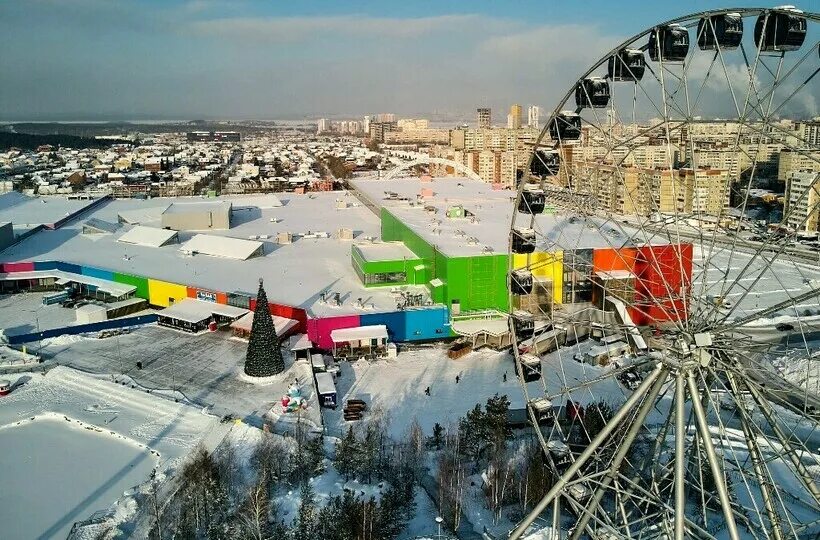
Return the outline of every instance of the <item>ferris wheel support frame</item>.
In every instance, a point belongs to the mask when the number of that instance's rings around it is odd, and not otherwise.
[[[722,354],[712,360],[723,367],[710,366],[708,362],[700,367],[700,384],[695,375],[695,369],[688,367],[675,368],[675,362],[661,361],[651,376],[647,376],[588,446],[559,477],[548,493],[510,535],[510,539],[518,539],[552,501],[554,506],[553,527],[557,533],[559,497],[567,486],[580,482],[598,482],[589,504],[581,504],[565,494],[569,506],[575,510],[578,519],[570,540],[577,540],[585,531],[592,519],[603,531],[613,529],[608,515],[598,516],[602,500],[609,486],[615,481],[615,503],[623,515],[624,522],[628,537],[630,527],[638,521],[629,522],[622,500],[622,496],[632,496],[631,490],[642,495],[636,499],[674,512],[674,539],[681,540],[688,534],[696,533],[705,538],[715,538],[690,519],[685,513],[688,487],[685,477],[687,470],[691,470],[695,458],[700,464],[703,458],[708,462],[708,470],[712,475],[729,537],[733,540],[739,540],[738,522],[742,523],[755,539],[759,536],[749,527],[754,526],[742,512],[756,511],[758,523],[764,523],[760,510],[753,500],[754,509],[749,510],[731,500],[727,476],[731,473],[737,476],[740,464],[736,455],[729,463],[735,469],[729,470],[722,467],[722,460],[728,459],[724,442],[730,441],[725,435],[717,436],[723,455],[717,452],[708,420],[710,404],[714,412],[718,408],[711,394],[713,384],[723,385],[724,390],[736,396],[743,391],[742,384],[762,411],[776,438],[788,455],[802,484],[816,502],[820,505],[820,490],[803,463],[796,448],[789,443],[789,436],[778,426],[778,420],[769,403],[770,394],[782,391],[787,401],[791,396],[788,389],[764,387],[762,381],[756,373],[750,381],[736,379],[733,375],[758,370],[759,366],[740,351],[729,362]],[[534,181],[530,173],[534,159],[538,159],[539,150],[551,124],[559,115],[580,83],[609,59],[655,29],[679,23],[690,28],[699,20],[707,19],[708,25],[704,31],[711,31],[716,43],[718,39],[712,17],[737,13],[742,17],[762,16],[764,32],[756,43],[754,61],[751,65],[742,42],[739,46],[742,53],[749,77],[749,85],[741,108],[729,78],[721,44],[717,44],[714,56],[695,99],[695,106],[697,106],[711,70],[719,58],[739,118],[737,122],[742,128],[737,134],[735,146],[739,146],[743,128],[762,136],[766,135],[748,115],[760,114],[762,123],[766,123],[820,72],[819,67],[796,87],[782,103],[775,107],[775,91],[783,79],[787,79],[813,52],[815,57],[818,45],[812,45],[797,64],[783,74],[785,51],[794,49],[780,49],[764,56],[778,58],[777,67],[770,68],[761,58],[764,47],[762,43],[768,31],[767,23],[771,14],[790,13],[790,9],[772,8],[729,8],[725,9],[704,11],[669,20],[633,36],[611,51],[578,79],[578,83],[568,92],[553,112],[547,125],[536,140],[515,200],[516,209],[520,208],[524,187]],[[638,477],[623,479],[630,488],[623,494],[619,487],[620,468],[630,448],[640,431],[660,392],[671,379],[675,390],[674,405],[656,440],[656,446],[666,440],[666,433],[674,417],[675,428],[674,487],[672,508],[666,500],[654,499],[658,494],[649,492],[637,483]],[[775,279],[787,293],[788,300],[738,319],[728,320],[740,304],[753,290],[766,271],[785,250],[785,242],[771,258],[764,254],[774,235],[770,232],[767,238],[749,259],[736,278],[730,278],[727,270],[721,285],[721,297],[737,288],[743,291],[737,294],[741,298],[728,308],[728,313],[720,313],[716,303],[706,308],[707,316],[701,327],[695,327],[687,314],[689,308],[688,304],[680,305],[683,316],[678,311],[678,304],[673,301],[669,307],[677,316],[669,321],[678,326],[682,333],[693,334],[711,325],[712,330],[725,335],[729,331],[808,299],[820,295],[820,287],[793,297],[779,276],[775,274]],[[685,59],[682,75],[663,65],[665,60],[659,49],[655,60],[659,66],[658,74],[647,63],[646,68],[660,86],[663,105],[663,112],[640,84],[636,84],[635,93],[637,100],[637,87],[640,86],[646,97],[664,119],[663,123],[640,131],[626,141],[619,141],[619,146],[653,131],[662,125],[668,142],[671,138],[671,134],[691,122],[695,123],[686,72],[692,63]],[[756,426],[746,411],[741,410],[738,414],[748,453],[746,459],[751,459],[754,475],[762,496],[766,518],[771,526],[771,531],[763,531],[766,538],[783,539],[783,527],[788,525],[795,536],[798,530],[806,530],[814,524],[804,524],[798,529],[794,527],[780,493],[770,484],[774,476],[768,471],[757,436],[768,436],[760,426]],[[626,419],[632,418],[627,431],[621,440],[613,459],[605,465],[606,469],[584,477],[574,478],[594,454],[601,450],[602,445],[615,429],[613,424]],[[692,438],[694,451],[686,457],[686,419],[687,391],[692,405],[689,415],[695,422]],[[755,83],[755,76],[760,66],[774,78],[771,90],[760,90]],[[746,183],[749,188],[754,181],[760,157],[760,142],[752,157],[743,148],[743,152],[751,162],[751,173]],[[741,279],[752,266],[761,261],[765,263],[760,273],[756,269],[750,270],[751,275],[757,274],[751,286],[740,285]],[[519,373],[519,377],[527,402],[531,401],[523,376],[518,351],[514,344],[514,355]],[[686,107],[670,106],[669,99],[680,92],[686,99]],[[731,242],[728,265],[730,269],[738,246],[738,235]],[[652,251],[648,263],[654,266],[654,272],[663,272],[656,254]],[[820,21],[820,14],[801,11],[799,16],[814,22]],[[707,259],[699,277],[705,286],[710,263]],[[699,256],[710,259],[718,234],[714,234],[708,255],[704,252]],[[660,298],[674,298],[668,282],[664,280],[662,284],[666,289],[667,295]],[[528,407],[531,421],[537,427],[538,421],[532,408]],[[551,138],[560,150],[562,144],[560,132],[557,139],[554,134]],[[660,224],[671,241],[669,224],[665,221]],[[786,522],[780,517],[775,498],[779,500]],[[515,268],[514,257],[509,256],[510,276]],[[649,291],[646,299],[658,303],[655,293]],[[594,380],[574,386],[575,390],[590,386]],[[516,226],[517,210],[513,210],[511,230]],[[672,109],[681,115],[682,119],[674,119],[670,116]],[[539,183],[542,190],[546,188],[545,177],[541,175]],[[740,476],[750,496],[752,494],[745,477]],[[531,259],[527,254],[527,265],[525,269],[532,270]],[[573,385],[562,389],[562,393],[572,393]],[[679,251],[677,261],[683,274],[683,265]],[[544,433],[538,428],[540,442],[544,445]],[[702,467],[696,467],[700,475],[701,487],[703,482]],[[721,430],[725,427],[718,414],[718,426]],[[603,131],[598,130],[609,143],[614,144]],[[811,185],[800,196],[801,201],[811,189]],[[535,217],[533,212],[526,212],[530,214],[531,228]],[[702,499],[701,503],[706,517],[706,501]],[[645,52],[648,46],[632,46]],[[694,155],[694,140],[690,139],[689,144]],[[620,164],[616,159],[615,167],[621,175]],[[701,244],[706,247],[702,230],[700,236]],[[680,230],[676,227],[678,244],[681,239]],[[720,379],[719,372],[727,375],[725,382]],[[675,222],[680,220],[676,206],[675,211]],[[596,204],[593,200],[590,208],[594,214]],[[672,87],[668,86],[666,78],[667,70]],[[640,228],[646,236],[646,230],[638,219]],[[809,208],[804,223],[814,210]],[[641,399],[647,400],[639,405],[638,411],[634,410]],[[579,105],[575,112],[576,117],[583,107]],[[623,230],[620,224],[615,223],[613,228]],[[750,361],[749,365],[740,361],[740,357]],[[743,203],[744,210],[748,201],[748,194]],[[807,152],[802,149],[798,153],[805,156]],[[727,452],[734,454],[731,444]],[[719,217],[726,210],[721,207]],[[598,118],[593,105],[592,113]],[[656,473],[653,469],[652,476],[654,481]],[[655,42],[660,48],[660,38]],[[561,150],[557,159],[562,160]],[[779,125],[774,131],[782,131]],[[718,348],[727,346],[724,342]],[[730,486],[736,492],[737,486]],[[633,122],[636,113],[633,109]],[[672,88],[672,97],[668,92]],[[650,377],[655,383],[649,383]],[[672,126],[673,122],[681,125]],[[755,388],[758,383],[762,388]],[[667,522],[666,529],[671,528]],[[760,435],[755,434],[756,428]],[[820,207],[820,201],[815,206]]]

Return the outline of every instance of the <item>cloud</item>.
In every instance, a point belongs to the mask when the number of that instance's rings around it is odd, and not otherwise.
[[[271,18],[247,17],[221,18],[188,22],[181,31],[204,37],[220,37],[271,42],[289,42],[316,39],[322,37],[376,37],[396,39],[414,38],[435,32],[461,30],[476,26],[481,22],[482,16],[468,14],[457,14],[430,17],[410,18],[384,18],[352,15],[325,17],[283,17]]]

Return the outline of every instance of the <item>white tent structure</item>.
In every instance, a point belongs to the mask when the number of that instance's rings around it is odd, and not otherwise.
[[[202,234],[196,234],[189,240],[180,247],[180,251],[192,255],[199,254],[241,260],[245,260],[257,255],[262,255],[264,246],[261,242],[221,236]]]
[[[178,242],[178,235],[177,231],[139,225],[132,228],[117,239],[118,242],[126,243],[148,247],[160,247],[172,242]]]

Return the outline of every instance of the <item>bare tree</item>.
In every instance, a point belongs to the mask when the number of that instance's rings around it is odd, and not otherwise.
[[[270,532],[271,528],[269,520],[269,513],[270,509],[268,491],[268,478],[264,475],[260,475],[256,483],[249,489],[246,497],[237,515],[237,519],[246,535],[254,540],[267,540],[270,536]]]
[[[456,435],[448,435],[445,440],[445,445],[440,457],[438,475],[439,499],[439,510],[443,518],[452,526],[452,530],[456,531],[460,525],[466,479],[466,469],[460,454],[460,440],[456,430],[450,430],[455,431]]]

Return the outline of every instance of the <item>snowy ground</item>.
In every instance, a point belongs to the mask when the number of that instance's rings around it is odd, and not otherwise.
[[[28,292],[17,294],[0,296],[0,328],[6,336],[26,334],[43,330],[67,326],[76,323],[76,316],[74,310],[63,307],[58,304],[45,306],[42,302],[42,298],[47,293],[37,292]]]
[[[193,402],[211,407],[211,411],[217,415],[233,414],[252,424],[261,425],[263,418],[274,423],[274,428],[285,430],[289,419],[281,417],[279,402],[294,378],[299,378],[303,395],[310,404],[303,417],[317,426],[320,421],[318,408],[315,404],[309,364],[303,361],[293,364],[286,358],[288,369],[269,384],[257,385],[244,381],[240,377],[247,347],[247,342],[230,338],[227,331],[194,335],[152,325],[139,328],[126,335],[103,339],[64,337],[44,341],[42,353],[46,360],[96,373],[125,374],[144,387],[155,389],[177,389]],[[140,371],[136,366],[137,361],[142,362],[143,367]],[[266,416],[272,408],[275,415]]]
[[[766,263],[774,254],[759,256],[753,260],[752,253],[737,252],[732,255],[729,248],[716,247],[706,262],[710,250],[708,245],[701,248],[697,246],[694,253],[692,291],[697,296],[722,296],[734,305],[739,303],[738,307],[732,312],[731,317],[741,317],[766,308],[810,290],[817,285],[820,278],[820,270],[815,266],[799,264],[780,258],[770,265]],[[798,309],[801,316],[806,309],[817,311],[820,307],[815,299],[808,299],[789,309],[782,310],[784,315],[795,316],[794,308]]]
[[[389,416],[389,431],[391,436],[398,438],[404,435],[414,418],[418,420],[425,434],[430,435],[435,422],[447,427],[477,404],[483,404],[496,393],[507,394],[513,408],[524,407],[523,395],[514,372],[512,360],[508,353],[500,353],[485,349],[472,352],[458,360],[450,360],[443,346],[402,350],[396,359],[371,362],[341,363],[341,377],[337,380],[338,410],[321,409],[328,434],[338,436],[352,423],[344,421],[342,410],[345,401],[350,398],[362,399],[368,403],[369,411],[380,408]],[[432,391],[429,397],[424,392],[428,385]],[[506,371],[507,381],[502,380]]]
[[[92,512],[108,508],[126,489],[147,480],[148,472],[156,466],[160,471],[172,470],[200,442],[209,438],[221,439],[224,426],[213,416],[196,407],[166,399],[139,389],[114,383],[110,376],[85,374],[65,367],[57,367],[45,373],[26,373],[8,377],[19,386],[10,394],[0,400],[0,450],[4,458],[0,463],[0,478],[20,478],[38,488],[35,494],[41,507],[47,502],[55,508],[54,515],[47,513],[30,530],[33,536],[45,530],[52,534],[88,517]],[[32,515],[32,509],[22,497],[13,504],[0,504],[0,522],[9,523],[20,515]]]
[[[133,442],[79,427],[75,422],[68,422],[61,417],[40,417],[33,421],[4,429],[0,438],[0,452],[7,466],[1,467],[4,489],[0,491],[0,519],[4,524],[3,537],[8,538],[65,538],[75,521],[83,519],[95,511],[107,507],[128,489],[145,481],[156,464],[156,456]],[[28,515],[30,519],[19,519]]]

